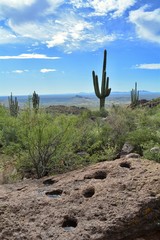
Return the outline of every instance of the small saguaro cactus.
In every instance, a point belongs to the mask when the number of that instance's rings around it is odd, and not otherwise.
[[[137,82],[135,82],[135,89],[132,89],[131,92],[131,105],[133,106],[137,106],[139,101],[139,91],[137,89]]]
[[[105,106],[105,98],[109,96],[111,91],[111,88],[109,88],[109,77],[106,77],[107,73],[106,75],[106,68],[107,56],[107,52],[108,51],[104,50],[104,56],[103,63],[102,76],[101,89],[101,93],[100,90],[98,81],[98,77],[95,73],[95,71],[92,71],[93,80],[94,88],[96,96],[100,99],[100,110],[104,108]]]
[[[11,96],[9,97],[8,98],[9,105],[10,115],[16,117],[17,117],[19,110],[18,101],[16,96],[14,100],[11,92]]]
[[[34,91],[33,95],[32,96],[32,100],[33,108],[37,111],[39,108],[40,98],[36,92]]]

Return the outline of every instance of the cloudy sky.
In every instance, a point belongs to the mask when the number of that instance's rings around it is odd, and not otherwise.
[[[10,95],[10,91],[15,95],[32,94],[34,90],[40,94],[70,93],[89,92],[93,92],[92,74],[92,70],[95,70],[101,82],[101,72],[103,57],[103,51],[107,48],[107,74],[110,78],[110,86],[113,91],[130,91],[134,86],[137,81],[139,89],[154,91],[160,91],[160,0],[61,0],[0,0],[0,95]]]

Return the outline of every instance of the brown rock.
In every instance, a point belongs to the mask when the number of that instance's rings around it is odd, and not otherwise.
[[[1,185],[0,190],[0,239],[7,240],[36,240],[40,239],[45,240],[136,240],[160,240],[160,165],[152,161],[137,159],[124,159],[126,158],[113,161],[99,163],[90,167],[54,177],[46,178],[38,180],[26,180],[21,183]]]

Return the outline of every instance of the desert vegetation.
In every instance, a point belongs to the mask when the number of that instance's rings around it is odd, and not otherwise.
[[[68,114],[55,112],[46,112],[45,108],[35,108],[29,104],[25,108],[20,110],[17,115],[11,114],[10,110],[0,105],[0,152],[2,161],[0,166],[1,170],[8,164],[13,165],[16,170],[11,180],[17,179],[30,176],[39,178],[49,174],[53,174],[60,173],[78,168],[101,161],[117,159],[121,150],[123,145],[127,142],[131,144],[135,147],[135,151],[145,158],[160,162],[160,131],[159,125],[160,109],[159,105],[153,108],[143,107],[132,108],[124,106],[114,105],[106,111],[103,109],[99,111],[84,110],[78,114]]]
[[[124,144],[127,143],[133,146],[134,152],[146,158],[160,162],[160,134],[159,125],[160,109],[159,101],[156,101],[152,109],[149,103],[143,107],[139,99],[139,92],[137,88],[137,83],[135,83],[135,87],[131,92],[131,102],[130,106],[123,105],[114,105],[105,111],[105,98],[109,96],[111,89],[109,86],[109,77],[106,76],[107,51],[104,49],[104,55],[102,73],[101,92],[99,87],[98,78],[94,71],[92,72],[94,89],[96,95],[100,101],[100,108],[98,111],[82,108],[81,111],[77,111],[76,107],[69,111],[65,108],[61,109],[63,106],[56,107],[56,111],[52,111],[52,107],[46,108],[40,107],[40,96],[34,91],[24,109],[20,109],[17,98],[12,96],[8,97],[9,107],[0,106],[0,152],[1,158],[0,171],[5,172],[6,165],[14,168],[14,174],[9,175],[6,181],[21,179],[25,177],[35,177],[40,178],[49,174],[61,173],[88,165],[97,162],[109,160],[113,160],[121,156],[121,151]]]

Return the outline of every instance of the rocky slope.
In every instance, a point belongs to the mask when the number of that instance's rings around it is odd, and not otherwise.
[[[10,184],[0,185],[0,239],[7,240],[70,240],[160,240],[160,164],[147,160],[132,158],[123,158],[114,161],[100,163],[83,169],[54,177],[37,180],[27,180],[14,184]]]

